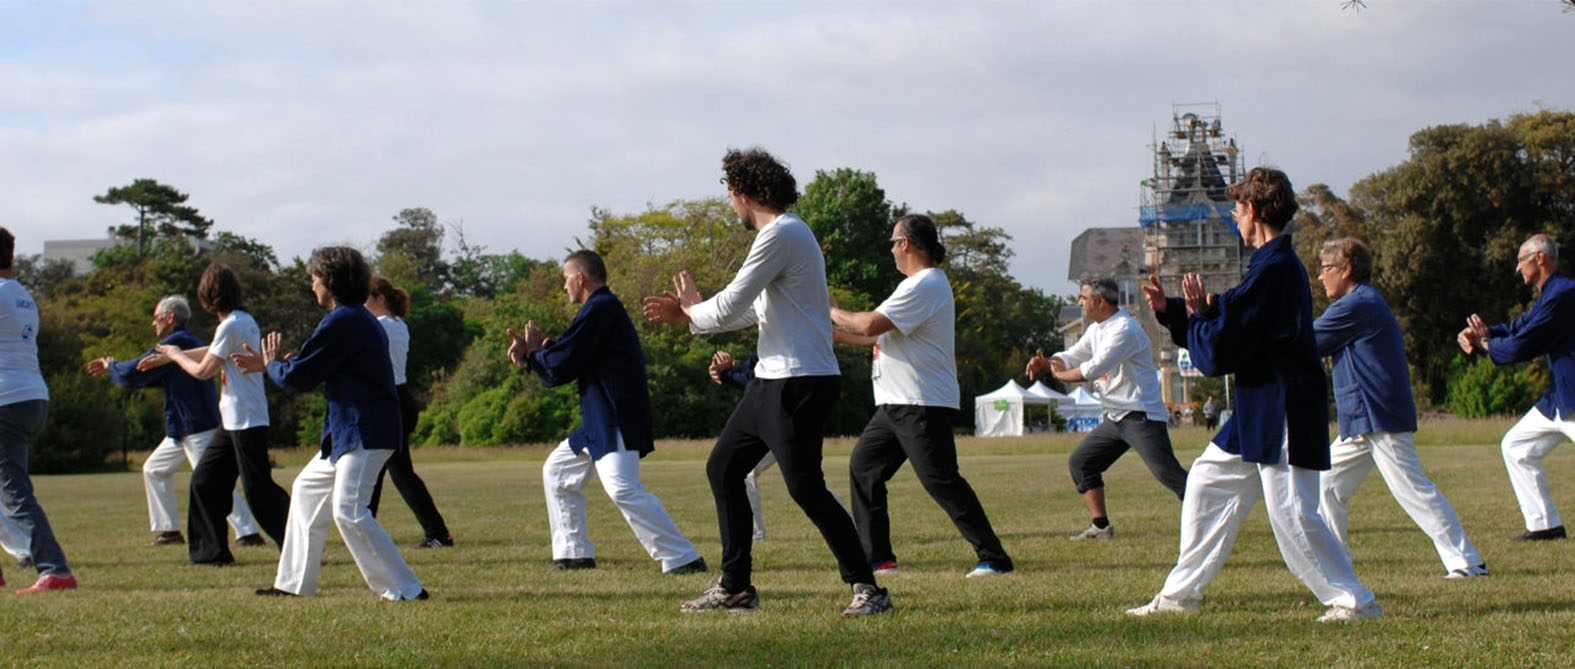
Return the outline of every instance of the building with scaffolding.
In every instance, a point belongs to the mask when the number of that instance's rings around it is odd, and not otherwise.
[[[1200,274],[1209,293],[1221,293],[1239,284],[1251,254],[1242,241],[1230,216],[1234,205],[1225,195],[1226,187],[1244,176],[1240,150],[1234,138],[1224,134],[1219,103],[1173,104],[1169,131],[1153,136],[1153,175],[1141,183],[1139,224],[1143,230],[1145,263],[1169,296],[1180,296],[1182,275]],[[1187,401],[1185,357],[1167,336],[1152,337],[1166,402]]]

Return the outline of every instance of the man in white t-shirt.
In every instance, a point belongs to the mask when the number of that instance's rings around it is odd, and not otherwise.
[[[898,569],[891,543],[886,484],[906,461],[911,461],[917,478],[974,548],[979,563],[966,577],[988,576],[1013,571],[1013,563],[1003,549],[973,489],[958,471],[953,425],[959,406],[954,347],[955,314],[952,290],[945,273],[938,267],[945,255],[935,224],[928,216],[917,214],[900,217],[893,228],[891,250],[898,269],[906,276],[893,293],[873,311],[854,313],[832,306],[835,340],[842,343],[875,347],[872,374],[876,410],[862,432],[850,459],[854,516],[862,544],[877,574]]]
[[[1042,371],[1049,371],[1056,379],[1070,383],[1093,381],[1103,402],[1102,422],[1073,450],[1068,463],[1075,484],[1091,516],[1091,525],[1070,540],[1112,539],[1114,533],[1107,516],[1102,474],[1130,448],[1137,451],[1156,478],[1180,498],[1185,490],[1187,473],[1176,459],[1167,431],[1167,411],[1162,399],[1149,339],[1139,324],[1118,306],[1119,290],[1114,280],[1101,278],[1082,281],[1078,303],[1091,323],[1075,346],[1046,359],[1041,350],[1027,364],[1025,372],[1030,379]]]

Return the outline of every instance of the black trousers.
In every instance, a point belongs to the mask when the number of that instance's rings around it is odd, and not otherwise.
[[[852,521],[826,487],[822,466],[823,435],[826,421],[840,392],[840,377],[834,376],[753,379],[746,388],[744,397],[730,416],[707,462],[707,474],[716,504],[722,540],[721,586],[734,593],[749,586],[752,570],[752,512],[743,481],[768,451],[775,456],[790,495],[816,526],[837,560],[843,582],[875,584],[874,576]]]
[[[383,485],[384,473],[392,480],[395,487],[422,527],[427,539],[446,539],[451,535],[423,480],[414,470],[409,448],[409,439],[415,427],[421,408],[408,386],[402,384],[397,387],[402,419],[402,446],[394,452],[379,475],[369,503],[370,512],[376,517]]]
[[[273,481],[268,454],[268,426],[261,426],[239,431],[219,430],[194,467],[191,481],[188,523],[190,561],[196,564],[228,564],[234,560],[227,543],[227,516],[232,512],[234,487],[239,476],[247,503],[260,528],[281,547],[289,508],[289,494]]]
[[[926,491],[946,512],[966,540],[973,546],[979,562],[989,564],[1005,572],[1014,568],[990,523],[975,492],[959,472],[952,425],[957,411],[950,408],[909,405],[880,405],[865,427],[853,451],[849,466],[852,485],[852,509],[863,547],[870,561],[875,564],[896,559],[891,545],[886,483],[899,471],[904,461],[911,461],[915,474]]]
[[[1082,440],[1070,456],[1068,463],[1072,478],[1080,494],[1103,486],[1102,473],[1107,470],[1130,448],[1136,450],[1157,480],[1181,498],[1185,490],[1187,473],[1174,456],[1165,421],[1149,420],[1139,412],[1130,412],[1120,421],[1104,420]]]

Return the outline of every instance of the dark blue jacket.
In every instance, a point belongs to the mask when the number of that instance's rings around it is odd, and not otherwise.
[[[620,300],[604,286],[595,291],[580,308],[570,325],[561,335],[527,358],[527,366],[538,375],[545,386],[552,387],[577,381],[581,409],[581,425],[569,437],[570,448],[577,454],[587,450],[594,460],[617,449],[617,437],[621,433],[625,447],[643,456],[654,450],[651,407],[643,352],[634,326]]]
[[[1295,253],[1290,234],[1282,234],[1254,252],[1242,282],[1218,297],[1206,313],[1187,315],[1184,299],[1170,298],[1165,312],[1156,315],[1169,330],[1176,344],[1189,350],[1193,363],[1205,376],[1235,374],[1238,387],[1236,409],[1212,442],[1249,463],[1278,464],[1281,445],[1288,435],[1289,464],[1306,469],[1325,470],[1330,469],[1326,381],[1316,346],[1307,273]]]
[[[394,384],[386,333],[375,317],[362,305],[338,305],[322,320],[296,356],[289,360],[270,362],[267,367],[268,377],[279,387],[292,392],[305,392],[323,383],[327,410],[321,437],[322,453],[335,462],[340,456],[355,449],[388,450],[400,448],[402,440],[400,405]]]
[[[1402,336],[1398,322],[1377,290],[1366,282],[1356,285],[1349,293],[1334,301],[1314,323],[1320,356],[1332,356],[1334,391],[1340,437],[1349,438],[1372,432],[1414,432],[1418,427]]]
[[[759,355],[751,355],[748,359],[732,368],[720,373],[719,377],[723,384],[741,390],[746,389],[749,382],[755,378],[754,369],[759,360]]]
[[[137,371],[136,366],[143,358],[158,352],[155,348],[132,360],[118,361],[108,365],[108,375],[113,382],[124,387],[140,387],[161,386],[165,394],[163,407],[166,415],[166,435],[176,439],[214,429],[220,426],[220,420],[217,396],[212,380],[200,380],[188,374],[176,364],[167,364],[145,371]],[[183,328],[177,328],[160,341],[158,345],[175,345],[184,350],[203,347],[204,342]]]
[[[1545,355],[1553,379],[1550,388],[1535,407],[1546,417],[1553,420],[1557,416],[1568,420],[1575,409],[1575,289],[1575,281],[1556,274],[1547,279],[1541,289],[1541,293],[1528,312],[1509,325],[1496,325],[1490,328],[1489,355],[1496,364],[1503,365],[1526,361]]]

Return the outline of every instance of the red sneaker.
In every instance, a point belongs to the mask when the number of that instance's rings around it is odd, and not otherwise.
[[[74,590],[78,588],[78,584],[73,574],[63,577],[53,574],[44,574],[33,586],[16,591],[16,594],[21,595],[53,590]]]

